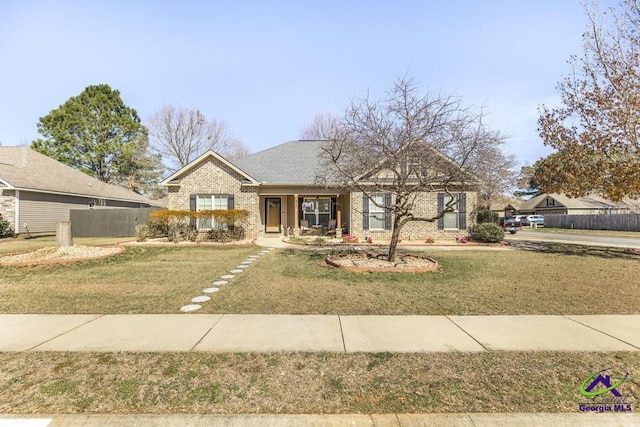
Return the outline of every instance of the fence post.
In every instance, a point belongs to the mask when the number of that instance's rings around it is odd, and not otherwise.
[[[56,222],[56,240],[57,246],[62,248],[67,247],[73,246],[73,240],[72,235],[71,222],[67,221],[62,222]]]

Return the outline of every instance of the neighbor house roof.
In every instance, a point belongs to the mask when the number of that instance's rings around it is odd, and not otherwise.
[[[121,187],[105,183],[82,172],[46,156],[27,147],[0,147],[0,188],[58,194],[79,196],[147,204],[155,206],[162,204]]]
[[[236,166],[264,184],[290,184],[309,185],[316,182],[316,175],[321,149],[329,141],[309,140],[298,140],[284,143],[257,153],[252,154],[243,159],[233,162]]]
[[[547,197],[551,197],[560,204],[554,207],[563,206],[569,209],[591,209],[614,208],[623,208],[628,206],[624,203],[617,203],[598,196],[585,196],[577,198],[571,198],[563,194],[553,193],[542,193],[522,203],[520,210],[532,210],[537,208],[539,204],[543,202]]]

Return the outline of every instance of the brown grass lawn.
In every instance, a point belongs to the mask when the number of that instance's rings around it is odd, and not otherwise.
[[[259,251],[256,247],[164,247],[128,247],[124,253],[109,258],[54,265],[0,267],[0,311],[4,313],[94,313],[100,314],[121,313],[176,313],[195,296],[200,295],[203,288],[211,286],[212,281],[221,274],[236,266],[239,261]]]
[[[33,251],[47,247],[56,247],[56,236],[40,236],[28,239],[24,238],[0,238],[0,254],[5,254],[9,253]],[[135,241],[135,238],[73,238],[74,245],[98,246],[113,245],[120,242]]]
[[[484,353],[374,354],[319,354],[299,353],[277,354],[145,353],[0,353],[0,413],[352,413],[471,412],[576,412],[585,399],[579,394],[580,385],[588,376],[608,366],[619,374],[629,373],[629,379],[617,389],[636,405],[640,398],[640,353],[626,352],[620,353],[488,352]]]
[[[637,314],[640,306],[640,257],[623,254],[621,249],[588,248],[572,245],[547,244],[537,250],[485,251],[481,250],[445,251],[434,248],[426,252],[440,262],[441,270],[434,273],[354,273],[330,267],[323,261],[328,252],[298,249],[277,250],[261,258],[204,304],[201,313],[353,314],[493,315],[498,314]],[[249,255],[257,253],[261,248],[253,247],[128,247],[125,253],[110,258],[69,264],[17,267],[0,267],[0,313],[175,313],[214,281]]]
[[[640,352],[601,353],[507,352],[402,354],[284,353],[267,354],[157,353],[0,353],[0,413],[334,413],[455,412],[576,412],[584,399],[579,392],[580,383],[593,373],[609,367],[630,377],[619,389],[635,406],[640,399]],[[640,302],[640,258],[614,249],[549,244],[521,246],[520,250],[493,252],[478,250],[446,251],[433,248],[428,251],[442,266],[439,272],[418,274],[352,273],[330,267],[322,261],[328,252],[303,250],[278,250],[264,256],[204,304],[202,312],[239,313],[426,314],[558,314],[637,313]],[[59,265],[0,267],[0,313],[174,313],[214,280],[261,247],[168,247],[129,247],[125,253],[110,258]]]

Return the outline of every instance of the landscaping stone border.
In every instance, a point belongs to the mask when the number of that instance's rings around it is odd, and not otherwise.
[[[334,267],[356,272],[387,272],[410,273],[415,273],[437,271],[439,267],[438,262],[432,258],[424,256],[410,254],[410,256],[430,261],[432,264],[428,266],[420,267],[410,267],[406,268],[400,267],[387,267],[365,266],[346,265],[340,264],[337,260],[341,255],[330,255],[325,258],[326,263]]]

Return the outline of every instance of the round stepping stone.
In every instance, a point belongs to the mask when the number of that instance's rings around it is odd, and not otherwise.
[[[239,265],[235,268],[240,269],[244,269],[249,268],[249,265]]]
[[[207,288],[202,291],[205,293],[214,293],[219,291],[219,288],[213,287],[211,288]]]
[[[254,259],[254,260],[259,258],[261,256],[259,255],[254,255],[247,257],[250,259]]]
[[[202,306],[197,304],[189,304],[191,305],[186,305],[181,308],[180,311],[185,313],[194,311],[198,310],[202,308]]]
[[[239,264],[245,265],[249,265],[253,263],[255,261],[251,260],[245,260],[247,261],[243,261]]]
[[[205,302],[210,300],[212,299],[208,296],[206,296],[202,295],[204,296],[200,296],[194,297],[191,301],[191,302],[196,303],[200,303]]]
[[[222,274],[221,279],[232,279],[236,276],[233,274],[225,274],[227,275],[223,275]]]
[[[229,282],[225,280],[217,280],[219,281],[214,281],[213,284],[215,286],[220,286],[228,284]]]
[[[229,273],[236,274],[242,273],[245,271],[241,269],[233,269],[229,271],[231,272]]]
[[[272,251],[276,249],[274,248],[270,247],[272,248],[268,248],[268,251]]]

